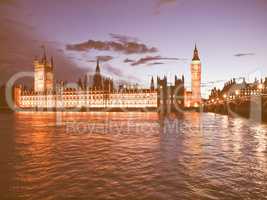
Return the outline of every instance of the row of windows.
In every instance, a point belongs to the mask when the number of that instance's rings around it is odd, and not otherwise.
[[[136,104],[151,103],[155,103],[158,101],[154,100],[139,100],[119,101],[109,100],[111,101],[103,101],[99,100],[97,101],[72,101],[62,102],[62,103],[66,104],[70,103],[71,104],[83,104],[81,103],[88,104],[96,104],[100,103],[107,104],[114,104],[112,103],[119,104],[128,104],[126,103],[132,104]],[[30,101],[26,100],[25,102],[23,99],[22,104],[54,104],[57,102],[53,101],[43,101],[45,102],[39,101]],[[62,101],[58,101],[60,102]]]
[[[141,102],[142,101],[138,102],[110,102],[107,104],[106,104],[102,102],[93,102],[89,104],[89,105],[93,106],[102,105],[110,105],[110,106],[114,105],[118,106],[123,105],[155,105],[156,107],[157,103],[158,102],[150,101],[145,101]],[[31,107],[38,106],[45,106],[43,107],[49,106],[53,106],[57,105],[51,102],[46,104],[41,102],[24,102],[23,101],[22,106],[33,106]],[[88,103],[88,102],[79,103],[73,102],[69,102],[62,105],[67,106],[79,106],[88,105]]]
[[[142,98],[153,97],[157,97],[157,94],[140,94],[134,93],[136,94],[119,94],[101,95],[66,95],[50,96],[52,95],[43,96],[39,95],[35,96],[22,96],[22,98],[33,99],[50,99],[61,98],[63,97],[65,99],[92,99],[109,98],[130,98],[128,97],[135,98]]]
[[[105,99],[110,100],[114,99],[121,100],[141,100],[149,98],[150,99],[155,99],[158,97],[140,97],[136,96],[128,97],[130,96],[120,97],[122,96],[115,98],[113,97],[105,98],[98,96],[91,96],[85,97],[87,96],[83,96],[79,97],[63,97],[62,101],[63,100],[73,100],[94,99],[98,99],[100,100]],[[32,97],[22,96],[21,98],[22,100],[35,101],[54,101],[57,99],[53,97]],[[58,98],[58,100],[61,100],[61,98]]]

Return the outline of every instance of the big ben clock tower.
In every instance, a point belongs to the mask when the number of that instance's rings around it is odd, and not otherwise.
[[[191,106],[195,107],[199,107],[201,103],[201,68],[201,64],[198,51],[196,44],[195,47],[192,61],[191,66],[191,79],[192,95],[192,99]]]

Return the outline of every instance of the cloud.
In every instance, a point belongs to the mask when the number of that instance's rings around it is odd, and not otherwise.
[[[126,54],[137,54],[150,53],[154,53],[158,51],[157,48],[153,47],[149,47],[146,45],[142,43],[135,41],[131,38],[127,36],[125,36],[114,34],[109,34],[112,38],[112,40],[108,41],[92,40],[88,40],[88,41],[75,44],[68,44],[66,45],[66,49],[72,51],[88,51],[92,50],[105,51],[112,51],[121,53]]]
[[[177,4],[177,0],[158,0],[155,7],[155,11],[154,11],[156,15],[160,14],[161,10],[162,7],[171,5],[175,5]]]
[[[173,61],[185,60],[186,59],[174,58],[167,57],[155,56],[146,56],[148,57],[141,58],[138,60],[131,63],[132,66],[143,65],[141,64],[146,64],[148,63],[148,65],[152,64],[148,62],[154,61],[160,61],[164,60]],[[156,63],[160,63],[158,62],[153,62]]]
[[[88,61],[86,62],[92,63],[96,63],[98,59],[100,62],[107,62],[113,59],[114,57],[107,55],[103,55],[105,56],[96,56],[95,59],[86,60]]]
[[[96,59],[103,62],[107,62],[113,59],[113,57],[111,56],[97,56]]]
[[[127,63],[131,63],[136,61],[128,58],[127,58],[122,62]]]
[[[254,56],[256,54],[252,53],[240,53],[238,54],[233,55],[236,57],[251,56]]]
[[[149,66],[158,65],[162,65],[166,63],[160,62],[154,62],[152,63],[146,64]]]

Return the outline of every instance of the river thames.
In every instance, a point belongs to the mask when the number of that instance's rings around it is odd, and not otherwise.
[[[257,124],[241,118],[230,118],[225,116],[208,113],[185,113],[180,116],[161,117],[156,113],[62,113],[62,115],[53,113],[0,113],[0,156],[1,161],[0,170],[0,199],[150,199],[263,199],[267,198],[267,126],[263,124]]]

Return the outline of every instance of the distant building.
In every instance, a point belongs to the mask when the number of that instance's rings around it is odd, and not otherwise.
[[[237,82],[235,78],[233,78],[225,83],[222,89],[219,89],[215,87],[212,89],[208,99],[207,103],[217,103],[221,100],[222,101],[234,101],[237,99],[250,97],[254,95],[257,96],[261,95],[263,93],[265,94],[267,90],[266,91],[267,85],[267,78],[264,79],[266,80],[259,80],[255,79],[254,82],[248,83],[245,81],[245,77],[240,83]]]

